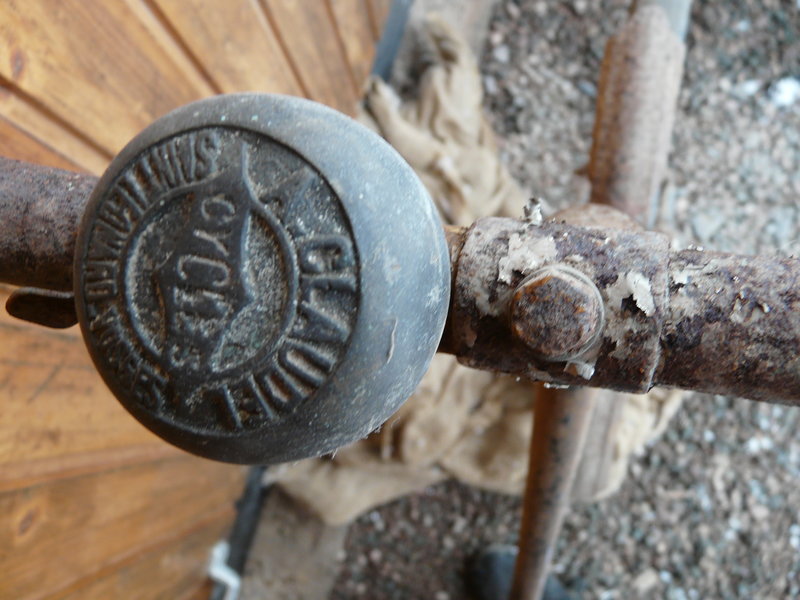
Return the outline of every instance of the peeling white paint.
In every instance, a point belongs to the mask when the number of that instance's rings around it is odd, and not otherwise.
[[[671,274],[671,278],[673,283],[679,285],[687,285],[689,282],[692,274],[692,270],[686,269]]]
[[[749,324],[759,320],[772,310],[771,308],[763,302],[757,302],[754,306],[749,303],[741,291],[735,298],[732,310],[730,316],[730,321],[736,324]]]
[[[489,297],[489,292],[485,286],[475,286],[473,289],[473,295],[475,304],[480,314],[497,316],[501,311],[496,302],[492,303]]]
[[[536,369],[533,365],[529,363],[528,365],[527,372],[528,377],[535,381],[548,382],[553,382],[553,377],[549,373]]]
[[[598,359],[601,345],[602,334],[592,343],[593,344],[578,356],[573,358],[567,362],[564,368],[564,372],[579,376],[588,381],[594,375],[596,363]]]
[[[509,285],[513,282],[514,272],[520,272],[523,276],[529,274],[536,269],[557,256],[555,242],[552,237],[541,237],[531,240],[530,236],[526,238],[517,233],[510,235],[507,255],[498,261],[498,280]]]
[[[595,363],[583,362],[579,360],[574,360],[567,362],[567,363],[564,369],[565,372],[579,376],[586,380],[590,380],[595,371]]]
[[[655,315],[655,305],[649,280],[642,274],[638,272],[630,272],[626,274],[626,279],[630,288],[631,288],[634,301],[639,309],[648,317]]]
[[[616,282],[605,290],[610,305],[614,310],[619,310],[624,299],[632,297],[636,305],[648,318],[655,314],[655,304],[649,280],[640,272],[631,271],[619,276]]]

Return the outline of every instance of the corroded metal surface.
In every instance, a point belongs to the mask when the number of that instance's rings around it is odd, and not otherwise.
[[[650,225],[651,201],[656,199],[666,171],[668,152],[682,75],[685,47],[675,28],[688,14],[688,2],[681,0],[677,2],[641,2],[629,19],[608,42],[601,69],[589,170],[592,202],[606,203],[622,210],[643,224]],[[665,4],[673,7],[665,10]]]
[[[72,291],[72,263],[78,224],[89,196],[97,181],[97,177],[22,162],[0,157],[0,281],[16,285],[66,291]]]
[[[539,380],[570,385],[590,385],[639,392],[650,389],[659,354],[659,338],[667,306],[667,277],[668,239],[661,234],[610,229],[588,229],[557,223],[534,224],[505,218],[481,219],[468,231],[458,261],[445,348],[468,366],[523,375]],[[553,263],[565,264],[584,274],[597,286],[603,299],[605,319],[603,330],[594,343],[581,354],[563,362],[545,361],[512,334],[507,317],[510,296],[524,278],[539,269]],[[572,327],[562,319],[552,322],[553,330]]]
[[[514,580],[509,600],[538,600],[543,590],[561,524],[569,506],[568,499],[583,450],[593,411],[595,390],[559,390],[543,388],[537,391],[533,413],[534,420],[529,459],[529,465],[520,533],[518,558],[515,565]]]
[[[743,256],[697,251],[670,252],[667,237],[657,233],[573,227],[562,223],[533,224],[508,218],[482,219],[464,234],[456,269],[451,310],[441,350],[455,354],[468,366],[520,375],[561,385],[587,385],[640,393],[661,385],[736,395],[774,402],[799,403],[800,395],[800,260]],[[604,303],[605,322],[596,342],[579,355],[559,362],[545,360],[513,334],[514,325],[509,325],[511,299],[519,284],[532,273],[553,263],[566,264],[588,276],[598,287]],[[549,327],[569,329],[574,326],[565,315],[552,311]]]
[[[563,361],[577,357],[593,343],[603,326],[603,301],[594,283],[579,271],[565,265],[556,264],[545,267],[534,273],[522,282],[512,294],[510,302],[510,315],[512,331],[516,337],[525,343],[545,361]]]
[[[738,256],[700,251],[669,252],[667,238],[661,234],[574,226],[561,223],[533,224],[529,222],[498,218],[481,220],[468,230],[450,229],[447,233],[453,272],[453,296],[449,321],[440,349],[460,356],[465,364],[567,385],[586,385],[641,392],[659,384],[776,402],[797,402],[800,391],[800,312],[800,264],[797,260]],[[0,162],[0,281],[61,290],[68,289],[78,216],[95,181],[93,177],[4,160]],[[570,360],[551,362],[512,332],[526,325],[510,326],[511,299],[519,284],[536,270],[558,262],[585,274],[600,289],[606,320],[596,342]],[[63,309],[69,298],[39,299],[27,291],[14,298],[13,314],[39,322],[62,326],[69,324],[69,310],[54,319],[34,318],[53,301]],[[552,332],[576,326],[559,311],[536,311],[537,318],[553,318]],[[182,269],[204,269],[212,286],[216,266],[182,261]],[[173,263],[160,262],[159,273],[177,269],[179,255]],[[134,262],[153,255],[151,250],[129,256]],[[152,304],[138,297],[133,307]],[[101,270],[96,270],[97,281],[103,283]],[[145,331],[148,311],[141,318]],[[184,347],[176,341],[175,353]],[[24,302],[37,301],[26,309]]]
[[[764,257],[750,257],[703,251],[687,250],[670,255],[669,305],[661,338],[661,354],[654,382],[688,389],[747,397],[751,399],[797,404],[800,399],[800,264],[798,260]]]
[[[352,335],[358,304],[360,277],[351,228],[338,198],[319,173],[292,151],[253,132],[210,127],[181,133],[146,149],[121,169],[114,181],[95,196],[83,224],[79,257],[80,308],[86,319],[85,337],[99,369],[125,404],[136,403],[158,414],[158,418],[206,435],[258,429],[280,417],[316,391],[340,361]]]

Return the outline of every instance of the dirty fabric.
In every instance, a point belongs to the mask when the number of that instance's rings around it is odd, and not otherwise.
[[[289,495],[330,524],[346,523],[375,506],[451,477],[481,488],[508,494],[523,494],[532,426],[532,407],[536,384],[464,368],[451,356],[437,354],[416,392],[379,431],[329,457],[307,460],[273,470],[270,475]],[[476,61],[466,44],[440,20],[428,21],[427,68],[421,78],[416,98],[402,102],[392,88],[376,78],[369,83],[360,120],[383,136],[403,156],[426,185],[445,223],[465,225],[485,215],[521,216],[527,199],[500,161],[492,132],[482,113],[482,85]],[[576,500],[595,500],[614,492],[624,479],[629,458],[658,436],[681,402],[679,393],[656,390],[645,396],[609,393],[607,400],[614,403],[615,418],[597,421],[592,427],[603,429],[593,437],[602,441],[600,452],[586,453],[575,487]]]

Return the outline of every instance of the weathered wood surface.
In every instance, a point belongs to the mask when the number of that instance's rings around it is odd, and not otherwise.
[[[240,494],[242,468],[216,463],[193,457],[181,456],[171,459],[61,480],[0,495],[0,562],[3,574],[0,587],[5,598],[46,598],[57,593],[75,590],[140,558],[146,560],[151,552],[161,548],[167,543],[194,531],[198,525],[230,516],[235,498]]]
[[[19,488],[49,480],[104,470],[138,462],[179,455],[180,451],[165,444],[134,420],[111,395],[94,368],[75,327],[65,331],[54,331],[17,321],[3,312],[0,317],[0,403],[0,491]],[[0,290],[0,301],[5,302],[8,290]]]
[[[0,310],[0,519],[0,599],[69,598],[142,598],[197,599],[207,597],[204,576],[210,545],[225,534],[233,516],[233,501],[242,491],[244,470],[191,457],[159,440],[131,418],[110,394],[95,371],[76,329],[51,331],[14,320]],[[197,0],[5,0],[0,3],[0,155],[63,168],[100,174],[115,153],[152,120],[187,102],[218,93],[255,90],[306,96],[352,114],[370,65],[377,31],[388,10],[389,0],[228,0],[220,3]],[[9,290],[0,289],[0,301],[4,302]]]
[[[209,597],[210,589],[204,580],[208,558],[208,549],[226,534],[233,512],[231,508],[212,518],[209,523],[201,523],[197,530],[164,543],[162,547],[149,549],[140,559],[135,558],[131,561],[64,596],[60,596],[58,600],[106,600],[115,599],[136,600],[149,600],[154,598],[174,600],[205,600]]]
[[[27,136],[52,151],[40,154],[43,163],[64,167],[64,161],[89,172],[100,173],[113,155],[132,137],[154,119],[187,102],[217,93],[255,90],[306,96],[352,114],[371,61],[376,37],[388,13],[390,0],[234,0],[223,2],[164,0],[63,0],[6,0],[0,4],[0,117],[13,124],[20,132],[2,130],[2,149],[10,158],[29,156]]]

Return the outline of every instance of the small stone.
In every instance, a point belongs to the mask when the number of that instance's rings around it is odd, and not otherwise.
[[[519,18],[521,14],[520,8],[513,2],[508,2],[506,5],[506,9],[510,18],[513,20],[515,20]]]
[[[732,91],[733,95],[741,99],[745,99],[753,96],[761,89],[762,83],[758,80],[750,79],[752,80],[747,80],[740,83],[735,86]]]
[[[488,75],[483,78],[484,90],[487,95],[492,96],[496,95],[499,91],[499,87],[496,78],[490,75]]]
[[[502,44],[495,47],[492,51],[492,55],[495,60],[500,63],[505,64],[509,62],[510,58],[510,47],[506,44]]]
[[[794,104],[800,97],[800,80],[793,77],[785,77],[773,83],[769,89],[769,98],[774,105],[780,108],[785,108]]]
[[[586,79],[582,79],[577,81],[577,88],[587,96],[591,98],[595,98],[597,94],[597,87],[593,82]]]
[[[649,568],[636,576],[632,583],[632,587],[636,591],[637,595],[642,596],[646,594],[654,588],[659,585],[660,580],[659,575],[654,569]]]

